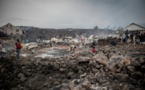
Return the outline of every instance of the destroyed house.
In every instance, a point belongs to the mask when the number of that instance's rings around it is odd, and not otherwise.
[[[5,25],[1,27],[0,26],[0,31],[8,35],[12,35],[10,36],[17,35],[22,35],[23,33],[22,29],[21,29],[18,27],[12,25],[12,24],[9,23]]]

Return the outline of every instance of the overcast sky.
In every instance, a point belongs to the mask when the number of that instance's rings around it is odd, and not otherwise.
[[[96,26],[96,24],[99,28],[112,27],[116,27],[120,26],[125,27],[131,23],[133,22],[138,24],[145,25],[145,0],[0,0],[0,26],[2,26],[8,23],[11,23],[16,26],[22,25],[25,26],[34,26],[44,28],[92,28]]]

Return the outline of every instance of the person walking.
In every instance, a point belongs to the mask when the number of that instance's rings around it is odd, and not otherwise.
[[[15,44],[16,48],[16,52],[17,54],[16,57],[18,61],[20,58],[20,50],[22,47],[22,46],[19,39],[17,39]]]

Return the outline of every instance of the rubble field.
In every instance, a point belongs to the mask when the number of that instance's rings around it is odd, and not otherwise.
[[[23,52],[21,53],[22,55],[20,60],[19,61],[15,59],[15,55],[12,54],[8,56],[2,57],[0,59],[0,89],[3,90],[145,90],[145,45],[144,45],[143,45],[121,44],[123,45],[118,45],[115,47],[111,47],[110,45],[100,46],[101,45],[96,46],[97,52],[97,54],[93,55],[92,54],[90,48],[83,48],[79,49],[74,53],[70,53],[68,49],[68,45],[60,48],[59,46],[52,49],[50,48],[45,48],[39,49],[36,54],[29,54],[27,57],[27,53]],[[36,57],[43,53],[44,54],[46,53],[50,55],[51,53],[52,57]],[[52,50],[54,52],[48,52]],[[56,56],[59,55],[59,57]]]

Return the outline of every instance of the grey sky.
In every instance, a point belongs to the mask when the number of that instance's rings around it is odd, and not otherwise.
[[[133,22],[139,24],[145,24],[145,0],[0,0],[0,26],[2,26],[6,24],[7,23],[11,23],[15,25],[33,26],[45,28],[92,28],[97,25],[98,27],[103,28],[108,27],[106,26],[115,27],[122,26],[124,27]]]

